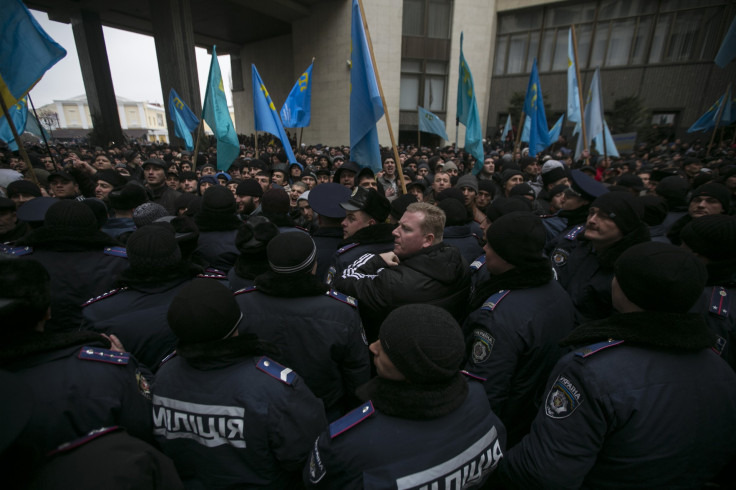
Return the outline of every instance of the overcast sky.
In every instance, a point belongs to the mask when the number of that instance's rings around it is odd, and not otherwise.
[[[112,28],[103,27],[106,46],[114,88],[116,95],[136,101],[163,102],[154,41],[152,37]],[[30,10],[44,30],[59,44],[66,49],[67,55],[49,70],[30,93],[34,104],[37,108],[57,100],[68,99],[85,93],[83,81],[73,35],[71,25],[48,20],[47,13]],[[195,48],[202,101],[206,87],[211,57],[204,48]],[[232,103],[230,68],[230,56],[218,56],[228,102]]]

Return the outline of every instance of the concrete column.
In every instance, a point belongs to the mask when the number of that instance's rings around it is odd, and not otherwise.
[[[91,136],[91,144],[105,147],[113,142],[120,143],[124,140],[117,111],[116,101],[99,13],[86,10],[78,10],[70,15],[71,22],[91,116],[94,129]]]
[[[151,13],[155,45],[158,62],[161,85],[167,120],[169,112],[169,92],[172,87],[196,115],[200,117],[202,107],[198,80],[190,0],[149,0],[149,6]],[[171,122],[168,126],[169,141],[176,145],[184,145],[184,141],[175,136],[174,126]]]
[[[66,128],[67,126],[66,118],[64,113],[63,104],[59,101],[55,101],[56,108],[56,112],[58,116],[59,128]]]
[[[77,103],[77,108],[79,112],[80,118],[80,122],[83,129],[89,129],[90,126],[89,126],[86,115],[86,111],[85,107],[83,103]]]

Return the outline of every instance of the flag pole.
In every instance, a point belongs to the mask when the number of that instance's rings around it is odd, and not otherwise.
[[[522,107],[520,121],[518,127],[522,129],[518,131],[517,130],[516,140],[514,144],[514,154],[518,151],[520,150],[520,139],[523,132],[523,128],[525,117],[525,113]]]
[[[578,91],[580,112],[581,136],[583,139],[583,149],[588,150],[585,125],[582,84],[578,59],[577,42],[576,33],[574,25],[571,25],[571,29],[573,44],[573,51],[577,83],[578,85]],[[585,158],[586,165],[589,165],[589,157]]]
[[[199,123],[196,131],[197,135],[192,162],[193,167],[192,171],[196,171],[196,166],[198,153],[200,142],[202,136],[203,124],[204,120],[202,118]]]
[[[385,97],[383,91],[373,49],[372,43],[363,6],[362,0],[358,0],[360,10],[367,43],[369,48],[373,68],[382,103],[390,137],[396,165],[402,192],[403,194],[407,194],[406,184],[404,178],[402,166],[399,157],[395,139],[390,119]]]
[[[34,103],[33,103],[29,91],[28,95],[28,99],[31,105],[36,120],[41,128],[41,133],[46,149],[49,155],[56,168],[56,161],[51,151],[50,146],[47,140],[45,132],[42,127],[36,111]]]
[[[255,155],[256,159],[259,159],[258,139],[258,134],[257,130],[255,130],[254,135],[254,141]],[[255,111],[254,114],[255,116]]]
[[[28,169],[27,174],[30,174],[30,180],[40,187],[40,185],[34,171],[27,153],[18,133],[5,102],[4,97],[0,96],[0,104],[2,108],[3,114],[9,125],[20,154]]]
[[[730,97],[731,82],[727,87],[726,93],[724,94],[724,98],[719,106],[716,118],[715,126],[708,146],[706,154],[706,158],[710,156],[711,149],[717,130],[718,126],[720,123],[723,111],[726,101],[726,97]]]

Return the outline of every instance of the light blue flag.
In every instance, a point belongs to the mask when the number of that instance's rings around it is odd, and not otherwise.
[[[586,134],[586,142],[580,137],[576,146],[575,156],[576,160],[582,154],[585,142],[589,148],[594,136],[603,132],[604,122],[604,118],[603,103],[601,93],[600,69],[598,66],[592,78],[584,109],[584,114]]]
[[[280,112],[282,122],[284,127],[294,128],[301,127],[308,127],[311,121],[311,95],[313,62],[299,78],[289,94]]]
[[[506,121],[504,129],[502,133],[501,140],[505,141],[508,135],[512,130],[512,128],[511,115],[509,114]]]
[[[213,45],[211,63],[203,107],[202,117],[212,130],[217,140],[217,166],[219,170],[226,171],[238,156],[240,151],[240,145],[230,116],[218,61],[216,54],[216,47]]]
[[[736,57],[736,16],[733,20],[716,56],[714,61],[719,67],[724,68]]]
[[[182,101],[177,92],[171,87],[169,98],[169,108],[170,116],[174,124],[175,135],[185,141],[186,150],[192,151],[194,148],[193,138],[191,133],[196,130],[199,124],[199,120],[186,104]]]
[[[463,34],[461,31],[460,44],[460,58],[458,84],[457,107],[457,115],[458,121],[466,126],[465,143],[465,151],[473,155],[476,161],[472,173],[476,175],[483,169],[484,154],[482,138],[482,131],[476,99],[474,92],[474,85],[472,75],[469,67],[464,57],[462,46],[463,44]]]
[[[609,129],[607,125],[604,120],[604,132],[600,133],[594,137],[593,141],[600,154],[603,154],[604,150],[603,141],[603,136],[605,133],[605,150],[606,154],[610,157],[614,157],[618,158],[620,155],[617,149]]]
[[[579,91],[576,72],[576,67],[574,61],[574,55],[572,34],[572,30],[570,27],[568,35],[568,58],[567,81],[568,85],[567,100],[567,112],[568,120],[572,122],[579,123],[581,119],[581,115]]]
[[[449,140],[445,128],[445,124],[438,116],[427,110],[419,106],[418,108],[419,131],[435,134],[446,140]]]
[[[549,131],[549,137],[550,145],[558,141],[559,136],[562,128],[564,117],[564,113],[557,121]]]
[[[25,130],[26,126],[28,112],[27,103],[27,98],[23,97],[14,105],[8,108],[8,112],[18,134],[22,135]],[[0,140],[5,141],[13,152],[19,150],[18,145],[13,136],[10,126],[6,117],[2,116],[0,118]]]
[[[726,102],[720,122],[719,127],[727,126],[736,121],[736,96],[732,91],[729,98]]]
[[[40,26],[25,6],[21,0],[6,0],[0,9],[0,92],[8,108],[16,104],[38,82],[45,72],[66,55],[66,51],[50,37]]]
[[[253,99],[255,122],[255,127],[256,131],[262,131],[270,133],[280,139],[289,163],[295,163],[297,162],[290,143],[273,102],[257,70],[256,66],[252,63],[252,77]]]
[[[350,159],[362,167],[369,167],[375,172],[381,171],[382,165],[376,124],[384,114],[384,111],[365,33],[358,0],[353,0],[351,27],[351,70],[350,115]]]
[[[725,101],[730,101],[730,93],[727,91],[713,104],[709,108],[686,132],[691,133],[697,131],[701,131],[705,132],[715,128],[716,120],[720,109],[724,102]],[[730,109],[727,113],[731,113]]]
[[[29,113],[27,119],[26,123],[25,132],[32,134],[40,139],[44,139],[48,140],[49,136],[45,129],[41,125],[33,114]]]
[[[524,106],[524,111],[526,115],[530,117],[529,148],[529,155],[533,156],[542,151],[550,145],[549,134],[543,101],[541,85],[539,79],[537,67],[537,62],[535,57],[533,64],[525,99]]]
[[[525,116],[525,120],[524,125],[522,129],[522,133],[520,139],[521,142],[524,142],[529,143],[531,124],[531,119],[529,116]]]

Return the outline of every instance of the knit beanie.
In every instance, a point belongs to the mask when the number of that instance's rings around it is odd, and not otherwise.
[[[457,322],[448,311],[436,306],[423,304],[413,304],[399,307],[391,312],[386,318],[380,328],[379,336],[382,348],[392,362],[409,383],[430,384],[445,382],[457,375],[463,363],[465,348],[462,332]]]
[[[182,256],[175,235],[173,227],[167,223],[156,223],[141,228],[132,233],[126,243],[127,254],[130,267],[134,271],[148,274],[166,270],[181,264]]]
[[[288,214],[290,207],[290,200],[288,194],[282,188],[273,188],[264,193],[261,199],[261,205],[263,213],[268,215],[275,216],[285,215]]]
[[[113,190],[108,194],[108,198],[113,209],[124,210],[129,210],[134,209],[147,201],[148,197],[144,188],[138,182],[129,182],[119,189]]]
[[[151,202],[145,202],[134,209],[133,214],[133,220],[137,228],[141,228],[152,223],[159,218],[170,215],[164,207],[159,204]]]
[[[201,212],[211,214],[225,214],[232,215],[236,213],[237,209],[235,198],[231,190],[223,186],[215,186],[207,189],[205,191],[202,198],[202,203]]]
[[[565,165],[561,162],[554,160],[549,160],[541,167],[541,175],[544,187],[568,176]]]
[[[506,169],[501,173],[501,177],[504,184],[511,178],[517,175],[519,175],[523,176],[523,174],[521,171],[514,169]]]
[[[306,233],[297,231],[279,234],[268,242],[267,247],[267,254],[269,265],[274,272],[285,274],[291,274],[300,272],[310,270],[316,258],[316,247],[314,242],[310,236]]]
[[[597,208],[608,215],[618,227],[624,235],[634,231],[642,222],[644,213],[644,209],[642,204],[637,197],[630,193],[624,192],[609,192],[596,198],[591,205],[591,208]]]
[[[528,196],[535,200],[536,196],[534,190],[530,184],[526,182],[524,182],[513,187],[509,192],[509,197],[518,196]]]
[[[260,184],[256,181],[252,179],[246,179],[237,186],[236,193],[239,196],[246,196],[261,197],[263,194],[263,190]]]
[[[661,224],[667,216],[668,208],[666,201],[662,197],[651,195],[646,195],[638,198],[644,207],[643,221],[649,226],[655,226]]]
[[[61,200],[50,206],[46,212],[44,220],[44,228],[60,231],[67,235],[73,234],[80,235],[85,235],[96,232],[98,228],[97,220],[91,208],[79,201],[73,200]]]
[[[464,205],[455,199],[444,199],[436,205],[445,212],[446,218],[446,226],[458,226],[465,225],[469,220],[468,212]]]
[[[235,245],[241,255],[256,255],[265,254],[266,248],[268,244],[279,232],[278,227],[265,217],[261,216],[254,216],[249,218],[247,222],[243,223],[238,230],[235,240]]]
[[[523,268],[528,265],[537,265],[541,260],[545,260],[543,252],[546,241],[546,231],[540,218],[529,212],[515,211],[504,215],[493,221],[491,225],[486,231],[486,237],[488,244],[502,259],[518,268]]]
[[[181,289],[174,298],[170,305],[167,316],[167,320],[171,329],[178,338],[181,344],[200,343],[223,339],[229,336],[234,332],[241,320],[242,314],[230,290],[216,280],[199,278],[192,281]]]
[[[687,205],[686,197],[690,187],[689,183],[684,179],[678,176],[669,176],[661,180],[655,189],[655,193],[665,199],[670,207],[683,206]]]
[[[478,183],[478,179],[474,175],[470,174],[465,174],[459,178],[455,187],[462,190],[463,187],[467,187],[473,189],[477,193],[479,189]]]
[[[677,246],[660,242],[645,242],[630,247],[617,260],[614,269],[616,279],[622,291],[631,302],[647,311],[674,312],[687,313],[701,295],[707,281],[707,272],[704,264],[691,253]]]
[[[113,188],[118,189],[125,185],[129,181],[124,176],[113,170],[100,170],[95,173],[94,178],[95,182],[101,180],[110,184]]]
[[[514,212],[527,212],[531,211],[531,204],[526,198],[508,198],[500,197],[491,202],[491,203],[488,207],[486,213],[488,217],[492,222],[498,219],[502,216]]]
[[[705,196],[712,197],[718,200],[722,205],[724,214],[727,214],[730,209],[730,202],[731,194],[728,188],[722,184],[711,182],[698,187],[694,190],[691,197],[691,200],[696,197]]]
[[[411,194],[403,194],[398,197],[391,202],[391,207],[390,216],[397,220],[400,220],[409,205],[418,201],[415,195]]]
[[[694,252],[714,261],[722,261],[736,258],[736,217],[722,214],[716,215],[706,215],[690,221],[682,230],[680,235],[683,242]]]

